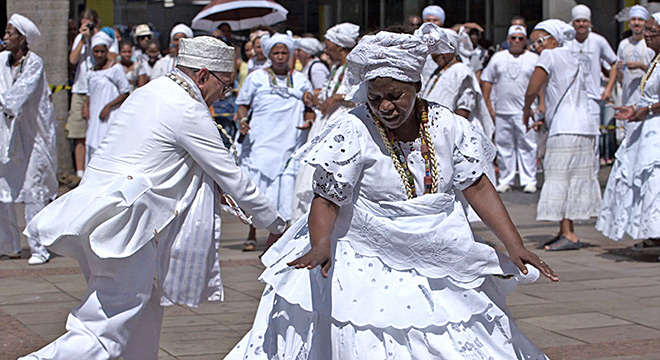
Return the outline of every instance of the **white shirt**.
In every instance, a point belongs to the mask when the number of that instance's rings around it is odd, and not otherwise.
[[[330,72],[326,66],[317,58],[313,56],[303,68],[301,72],[307,77],[311,84],[313,89],[318,89],[323,87],[327,80],[330,74]]]
[[[77,94],[87,94],[86,73],[95,65],[95,61],[91,50],[89,40],[82,45],[79,59],[76,65],[75,75],[71,91]],[[75,49],[82,40],[83,38],[82,34],[78,34],[75,38],[71,50]]]
[[[151,72],[150,79],[152,80],[164,75],[173,70],[176,63],[176,58],[169,54],[157,61],[154,65]]]
[[[644,39],[636,42],[630,36],[620,42],[617,52],[618,61],[629,62],[641,62],[647,65],[652,61],[655,55],[654,51],[646,46]],[[645,72],[641,69],[630,69],[626,67],[622,72],[622,105],[629,105],[635,104],[641,99],[640,87],[641,79]]]
[[[548,79],[544,88],[545,103],[546,107],[545,117],[550,136],[561,134],[596,135],[599,131],[599,124],[594,117],[589,116],[588,107],[588,97],[584,79],[579,70],[579,63],[570,50],[564,47],[560,47],[553,49],[542,50],[536,65],[546,71]]]
[[[526,50],[521,54],[517,56],[512,55],[509,51],[500,51],[492,56],[488,65],[482,72],[481,76],[481,80],[493,84],[492,90],[493,106],[497,115],[511,115],[522,114],[525,94],[530,79],[538,60],[538,55]]]
[[[563,46],[571,51],[573,55],[580,63],[580,68],[586,84],[589,98],[599,100],[604,89],[601,83],[601,59],[610,64],[616,63],[617,57],[610,45],[604,37],[594,32],[590,32],[586,39],[581,43],[576,40],[569,41]]]
[[[57,194],[58,182],[56,177],[57,159],[55,116],[42,59],[36,53],[29,51],[21,64],[15,67],[8,65],[10,51],[2,51],[0,55],[0,202],[9,203],[13,202],[44,203],[55,198]]]

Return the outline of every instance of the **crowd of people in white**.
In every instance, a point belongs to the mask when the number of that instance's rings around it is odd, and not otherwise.
[[[255,28],[244,45],[235,41],[226,23],[208,36],[197,36],[185,23],[172,26],[165,55],[147,24],[134,27],[135,45],[121,39],[121,32],[101,27],[95,10],[85,11],[68,60],[76,67],[67,125],[80,185],[57,199],[55,120],[42,58],[29,49],[41,36],[36,24],[20,14],[11,15],[3,38],[6,49],[0,55],[0,256],[21,257],[20,237],[15,204],[24,203],[31,266],[49,262],[51,251],[77,259],[89,287],[81,303],[69,314],[66,334],[24,359],[156,359],[164,306],[223,300],[218,253],[221,231],[220,210],[230,211],[250,226],[243,251],[257,250],[256,228],[270,230],[263,256],[265,289],[252,329],[226,358],[231,359],[432,359],[547,359],[510,320],[503,301],[518,283],[534,282],[540,274],[558,282],[550,266],[525,247],[498,194],[513,191],[516,175],[523,193],[537,193],[539,169],[544,169],[536,220],[559,222],[559,233],[545,244],[545,251],[576,250],[582,246],[572,222],[597,217],[596,228],[612,240],[635,239],[634,250],[646,251],[660,248],[660,148],[658,122],[660,92],[660,16],[637,4],[629,10],[631,36],[621,41],[616,54],[605,39],[591,30],[591,9],[577,4],[570,24],[558,19],[542,20],[530,31],[521,17],[513,18],[503,50],[490,54],[478,42],[482,28],[472,22],[445,29],[446,13],[438,6],[427,6],[422,13],[423,24],[414,29],[393,27],[361,36],[359,25],[348,23],[333,25],[318,39]],[[619,82],[622,101],[615,116],[625,127],[602,199],[597,170],[610,159],[601,150],[615,145],[601,129],[608,129],[607,111]],[[468,222],[482,220],[506,247],[508,256],[475,239]]]

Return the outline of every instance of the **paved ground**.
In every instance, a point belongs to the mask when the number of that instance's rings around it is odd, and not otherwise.
[[[555,284],[543,279],[534,284],[521,286],[508,299],[509,309],[523,331],[553,359],[588,360],[625,360],[660,359],[660,264],[656,255],[638,255],[627,249],[633,241],[618,243],[606,239],[595,230],[593,221],[576,224],[576,232],[587,246],[581,250],[561,253],[547,253],[542,250],[535,250],[559,273],[561,281]],[[221,249],[222,271],[226,288],[226,302],[222,304],[205,304],[194,310],[178,306],[167,308],[162,331],[160,359],[221,359],[250,327],[262,288],[256,280],[262,268],[254,253],[243,253],[239,250],[247,229],[232,219],[226,219]],[[44,266],[28,267],[25,256],[19,260],[0,259],[0,359],[13,359],[38,348],[62,334],[68,311],[78,303],[86,287],[75,261],[57,256]],[[534,249],[557,232],[557,224],[541,223],[534,220],[536,195],[523,194],[518,191],[502,196],[528,247]],[[474,230],[488,241],[494,241],[493,237],[481,224]]]

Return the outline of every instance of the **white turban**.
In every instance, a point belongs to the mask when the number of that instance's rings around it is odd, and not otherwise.
[[[92,50],[95,46],[100,45],[105,45],[107,49],[111,49],[110,48],[114,42],[114,41],[109,35],[102,31],[98,31],[92,38],[91,40],[91,44]]]
[[[174,39],[174,35],[178,33],[182,33],[183,34],[188,38],[193,38],[194,36],[193,30],[191,28],[184,24],[179,24],[175,26],[171,29],[170,36],[170,41],[171,43]]]
[[[311,55],[314,55],[324,50],[324,48],[320,41],[315,38],[307,37],[309,38],[304,38],[296,39],[296,47],[301,50]]]
[[[438,17],[444,25],[444,23],[446,18],[445,11],[439,6],[435,5],[432,5],[425,7],[422,13],[422,19],[425,20],[427,16],[432,15]]]
[[[325,40],[327,40],[341,47],[346,48],[353,48],[356,44],[359,36],[360,26],[347,22],[336,25],[332,27],[327,30],[324,36]]]
[[[520,25],[511,25],[509,28],[507,37],[508,36],[510,36],[514,34],[522,34],[523,36],[527,36],[526,28]]]
[[[573,40],[575,36],[575,29],[563,21],[556,19],[549,19],[539,23],[534,27],[534,31],[537,30],[541,30],[545,31],[554,38],[558,42],[559,46],[563,46],[566,40],[567,41]]]
[[[660,12],[655,12],[657,13],[652,14],[653,19],[660,24]]]
[[[574,6],[571,11],[572,17],[572,21],[573,21],[581,19],[585,19],[589,21],[591,21],[591,12],[590,8],[585,5],[581,4]]]
[[[9,18],[8,24],[11,24],[21,34],[26,37],[27,44],[32,44],[38,41],[41,35],[41,34],[37,26],[30,20],[26,17],[22,15],[15,13]]]
[[[634,17],[641,18],[645,20],[646,22],[649,18],[649,14],[648,10],[644,7],[640,5],[635,5],[630,8],[628,16],[628,20],[632,19]]]
[[[210,36],[199,36],[194,38],[181,38],[179,45],[179,50],[176,64],[195,69],[207,68],[210,72],[234,72],[234,62],[235,50],[220,40]]]
[[[366,102],[366,91],[365,82],[379,77],[386,77],[405,82],[417,82],[421,79],[420,74],[428,55],[435,52],[453,52],[446,35],[437,25],[430,23],[425,23],[411,35],[382,31],[376,34],[363,37],[359,43],[347,56],[347,78],[353,89],[346,98],[357,103]]]
[[[296,49],[295,43],[295,39],[291,36],[286,34],[276,33],[272,36],[268,34],[261,36],[260,40],[260,44],[263,50],[263,54],[268,58],[273,47],[277,44],[283,44],[288,48],[290,57]]]

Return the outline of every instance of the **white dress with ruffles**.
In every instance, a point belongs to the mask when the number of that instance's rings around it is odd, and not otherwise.
[[[316,137],[294,155],[316,167],[314,188],[316,193],[340,206],[339,215],[332,234],[332,265],[329,278],[323,278],[318,267],[312,270],[297,270],[286,265],[311,249],[307,218],[302,218],[261,258],[266,268],[260,279],[267,284],[252,329],[224,359],[548,359],[517,328],[505,312],[504,299],[520,280],[533,281],[539,274],[534,268],[524,277],[507,257],[484,244],[475,241],[464,211],[454,194],[469,186],[488,170],[495,152],[493,146],[465,120],[441,105],[431,105],[429,109],[430,131],[436,151],[438,167],[438,193],[423,195],[424,164],[420,139],[400,144],[415,180],[418,197],[408,200],[401,180],[374,123],[365,106],[358,107],[330,124]],[[505,280],[491,275],[515,275]]]
[[[604,192],[600,213],[595,227],[606,236],[614,240],[623,240],[625,233],[634,239],[660,238],[660,114],[654,114],[639,122],[629,122],[626,129],[627,134],[615,155],[615,161]],[[660,69],[655,69],[648,78],[638,108],[643,107],[660,102]]]

